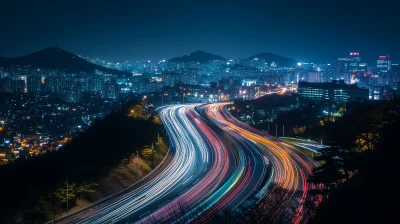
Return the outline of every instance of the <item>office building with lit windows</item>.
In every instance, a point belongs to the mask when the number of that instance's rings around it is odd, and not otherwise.
[[[391,69],[391,61],[390,56],[379,56],[378,60],[377,61],[377,69],[379,73],[386,73],[390,71]]]
[[[360,66],[361,62],[360,53],[358,52],[350,52],[350,55],[349,60],[347,66],[347,72],[353,72],[360,71]]]
[[[346,73],[360,72],[365,72],[369,69],[368,68],[367,64],[362,62],[359,52],[350,52],[349,57],[342,58],[338,58],[338,60],[335,65],[335,72],[338,73]]]
[[[305,100],[310,100],[315,102],[326,103],[332,103],[337,104],[344,103],[348,101],[353,98],[359,98],[368,99],[369,95],[368,89],[362,89],[357,87],[357,85],[349,85],[344,83],[344,80],[333,80],[332,82],[320,83],[316,83],[300,82],[298,88],[299,96],[300,94],[300,99]]]

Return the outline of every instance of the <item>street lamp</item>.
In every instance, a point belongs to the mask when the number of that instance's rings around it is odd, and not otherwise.
[[[169,96],[167,95],[169,94],[165,93],[161,95],[162,97],[162,107],[163,105],[163,97],[165,96]]]
[[[140,180],[139,175],[139,170],[138,172],[139,168],[139,162],[138,164],[139,160],[138,151],[137,149],[137,157],[136,164],[137,172],[138,182]]]
[[[68,178],[68,173],[73,172],[75,171],[71,170],[69,171],[67,171],[66,174],[66,190],[67,188],[66,195],[67,195],[66,200],[66,205],[67,215],[69,210],[68,204],[69,205],[68,203],[69,201],[69,193]]]

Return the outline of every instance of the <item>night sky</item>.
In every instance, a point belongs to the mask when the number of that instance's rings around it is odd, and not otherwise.
[[[268,52],[290,57],[300,60],[314,60],[318,62],[326,62],[347,56],[349,51],[359,51],[361,55],[370,60],[375,59],[378,55],[391,54],[393,59],[400,61],[400,18],[395,1],[333,1],[329,3],[322,1],[253,1],[245,0],[237,1],[174,1],[170,0],[158,1],[98,1],[74,1],[16,1],[0,2],[0,56],[13,57],[22,55],[52,46],[56,46],[80,55],[103,58],[108,60],[155,59],[168,59],[186,54],[199,49],[229,58],[234,57],[246,58],[260,52]]]

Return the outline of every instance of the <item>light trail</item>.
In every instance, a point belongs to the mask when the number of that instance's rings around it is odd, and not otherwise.
[[[275,208],[270,211],[268,215],[277,216],[283,213],[290,204],[280,204],[294,197],[295,191],[302,191],[298,213],[292,220],[295,224],[303,220],[301,204],[309,197],[307,191],[316,187],[306,182],[306,178],[317,164],[311,160],[291,145],[270,136],[238,121],[227,112],[225,107],[227,103],[207,105],[179,105],[162,107],[158,109],[160,118],[166,128],[170,143],[170,150],[171,162],[162,170],[154,175],[146,182],[134,189],[113,200],[109,201],[89,214],[83,215],[77,215],[66,221],[76,223],[126,223],[130,222],[147,223],[163,223],[186,222],[204,223],[211,219],[214,215],[222,211],[241,212],[239,207],[258,203],[265,197],[277,197]],[[277,187],[288,189],[288,193],[279,194]],[[276,184],[275,188],[267,192],[268,187],[272,182]]]
[[[144,223],[153,222],[161,222],[165,223],[174,221],[178,219],[191,220],[204,211],[204,202],[212,193],[216,192],[219,188],[229,176],[229,172],[228,171],[230,166],[234,166],[234,161],[231,161],[232,154],[228,151],[223,142],[214,131],[203,122],[198,114],[194,111],[192,106],[191,110],[187,111],[187,115],[195,122],[200,132],[204,136],[204,140],[209,143],[212,150],[213,157],[214,159],[210,168],[205,176],[201,179],[195,182],[195,184],[191,189],[184,193],[182,195],[155,212],[150,216],[143,220],[140,221]],[[179,214],[181,217],[175,217],[173,213],[182,209],[182,205],[184,206],[185,214]],[[215,202],[209,201],[211,204]]]
[[[223,195],[227,191],[222,187],[228,184],[233,173],[236,172],[237,164],[232,150],[227,148],[225,142],[204,122],[202,117],[194,110],[196,105],[179,105],[160,108],[159,115],[167,131],[170,140],[172,160],[168,166],[150,180],[138,188],[103,206],[86,216],[75,216],[67,222],[82,223],[112,223],[141,222],[145,223],[158,222],[170,222],[179,219],[192,219],[201,213],[205,200],[212,205],[220,198],[209,197],[217,192]],[[177,217],[183,204],[186,214]]]
[[[168,136],[171,142],[173,158],[171,162],[165,169],[142,186],[126,194],[118,200],[111,203],[94,212],[88,216],[74,221],[77,223],[113,223],[125,220],[139,220],[146,217],[158,208],[161,204],[179,197],[180,193],[189,191],[186,185],[192,184],[195,180],[200,179],[202,180],[205,175],[209,175],[209,172],[202,172],[205,170],[210,170],[210,166],[213,164],[211,160],[211,151],[199,132],[190,119],[188,115],[188,111],[193,109],[194,106],[174,106],[163,108],[159,111],[159,115],[167,130]],[[185,181],[185,185],[181,184]]]
[[[308,192],[309,188],[313,189],[315,186],[307,183],[307,178],[311,173],[313,168],[319,164],[307,157],[296,148],[276,138],[271,137],[260,131],[240,122],[227,112],[226,107],[230,103],[220,103],[205,106],[205,115],[209,118],[217,125],[239,141],[249,141],[255,143],[262,152],[271,162],[273,175],[270,181],[275,183],[275,187],[264,197],[277,198],[275,207],[267,214],[263,214],[272,217],[281,215],[291,205],[287,202],[294,198],[296,192],[302,192],[298,205],[297,213],[292,221],[298,224],[303,218],[303,205],[306,197],[309,197]],[[278,188],[288,190],[283,194],[278,193]],[[260,220],[264,217],[256,217]],[[244,191],[247,189],[240,189]],[[235,194],[236,192],[231,193]]]

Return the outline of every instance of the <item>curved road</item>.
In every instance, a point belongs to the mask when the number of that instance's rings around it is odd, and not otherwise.
[[[204,179],[205,176],[210,175],[211,171],[216,172],[220,172],[213,169],[213,164],[217,163],[220,159],[210,147],[196,127],[197,123],[200,122],[193,111],[194,106],[170,106],[172,107],[163,108],[159,111],[160,117],[166,128],[171,144],[171,148],[174,156],[170,164],[158,175],[154,177],[145,185],[127,194],[122,198],[91,214],[75,223],[108,223],[138,221],[148,216],[154,211],[162,209],[166,205],[193,189],[199,181]],[[159,216],[155,217],[151,216],[157,219],[169,218]],[[179,206],[183,206],[181,202]]]
[[[316,164],[294,147],[242,123],[233,118],[226,110],[227,103],[204,105],[179,105],[162,107],[157,110],[166,129],[171,143],[169,157],[170,162],[147,179],[135,189],[125,192],[117,197],[107,200],[95,209],[91,211],[86,209],[61,221],[77,223],[163,223],[176,222],[185,223],[190,222],[203,223],[211,219],[217,212],[224,211],[241,212],[242,208],[260,201],[261,198],[268,197],[275,194],[274,189],[267,193],[268,186],[271,182],[292,192],[299,191],[303,192],[299,203],[307,197],[307,189],[315,187],[307,185],[306,178]],[[281,205],[277,204],[270,215],[277,215],[285,211]],[[299,211],[292,221],[297,223],[304,219],[301,214],[301,205]],[[294,192],[278,196],[283,201],[288,198],[294,197]]]
[[[256,149],[271,162],[271,178],[268,183],[274,183],[274,188],[269,191],[266,197],[273,197],[276,203],[267,215],[271,217],[277,216],[286,211],[289,206],[290,199],[294,199],[298,200],[297,209],[291,221],[297,223],[308,218],[303,216],[304,203],[307,197],[311,197],[308,193],[309,188],[314,190],[315,186],[307,183],[308,176],[312,173],[312,169],[318,166],[316,162],[309,158],[295,147],[279,139],[268,135],[239,121],[227,112],[226,107],[230,103],[222,103],[218,104],[213,104],[205,106],[205,114],[216,124],[222,129],[233,136],[238,141],[246,141]],[[277,188],[287,190],[283,193]],[[263,217],[256,217],[257,220]],[[296,195],[300,192],[300,196]]]

